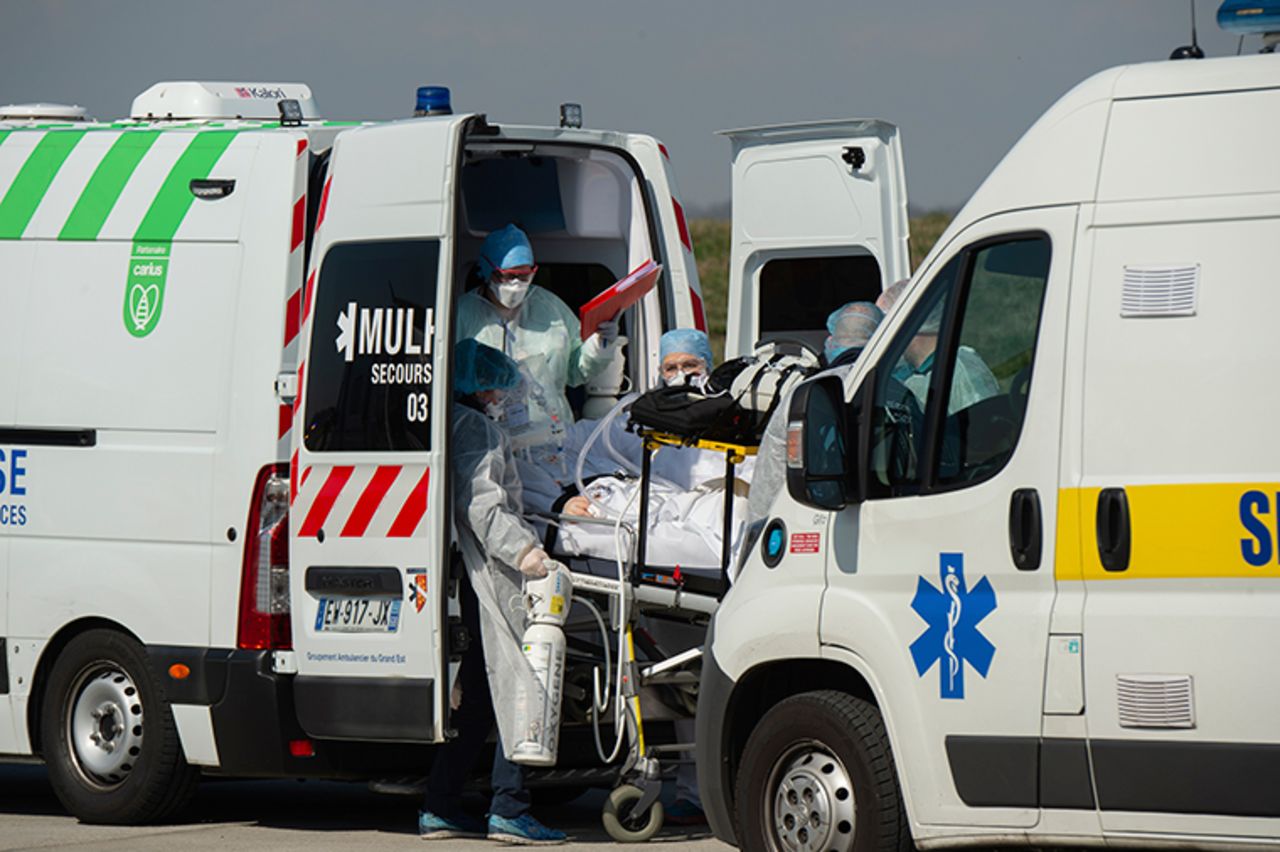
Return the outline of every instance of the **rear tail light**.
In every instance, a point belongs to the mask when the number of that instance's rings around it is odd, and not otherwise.
[[[248,522],[242,575],[237,646],[243,649],[291,649],[291,634],[288,541],[289,474],[287,464],[265,466],[258,476],[253,493]]]

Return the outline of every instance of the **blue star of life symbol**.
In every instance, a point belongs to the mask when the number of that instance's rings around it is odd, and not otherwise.
[[[919,578],[911,608],[928,624],[928,628],[911,644],[910,651],[919,675],[923,676],[935,663],[939,664],[941,699],[964,699],[964,663],[968,662],[981,676],[986,677],[996,648],[979,630],[977,625],[997,607],[995,592],[985,576],[971,590],[966,587],[962,553],[940,553],[941,590],[923,577]]]

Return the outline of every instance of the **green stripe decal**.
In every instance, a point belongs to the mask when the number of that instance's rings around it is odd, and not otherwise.
[[[162,242],[172,240],[194,199],[189,187],[190,180],[205,178],[236,135],[238,131],[213,131],[197,134],[172,168],[134,235],[134,240]]]
[[[6,137],[10,135],[11,131],[7,130],[0,130],[0,144],[2,144]]]
[[[14,180],[0,205],[0,239],[19,239],[57,173],[73,149],[85,135],[85,131],[48,133],[38,142]]]
[[[121,134],[106,154],[90,179],[58,236],[59,240],[91,240],[96,238],[124,188],[140,161],[159,136],[159,131],[138,131]]]

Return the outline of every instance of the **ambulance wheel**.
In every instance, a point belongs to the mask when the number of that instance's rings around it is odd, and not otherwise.
[[[634,807],[644,794],[641,789],[632,785],[623,785],[614,789],[610,794],[604,806],[602,816],[603,826],[611,838],[619,842],[644,842],[654,837],[663,825],[664,813],[661,801],[656,801],[644,812],[639,814],[633,813]]]
[[[153,680],[141,645],[117,631],[100,629],[85,632],[69,642],[51,668],[41,710],[41,743],[51,785],[62,804],[80,820],[90,823],[138,824],[166,820],[186,805],[194,792],[200,773],[186,763],[170,708],[162,687]]]
[[[796,695],[779,703],[764,715],[749,737],[738,769],[736,794],[738,834],[744,852],[778,852],[782,850],[840,850],[844,852],[894,852],[913,848],[899,791],[894,763],[879,709],[868,702],[837,691],[818,691]]]

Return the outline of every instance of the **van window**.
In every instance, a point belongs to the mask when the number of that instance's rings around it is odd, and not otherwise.
[[[879,497],[916,493],[921,483],[919,464],[923,456],[925,433],[924,413],[933,391],[931,342],[936,343],[937,335],[954,291],[961,257],[952,259],[932,280],[923,299],[916,305],[880,361],[882,368],[877,371],[872,411],[869,497]]]
[[[1016,446],[1025,414],[1034,354],[1050,260],[1049,238],[1042,236],[990,245],[975,252],[955,349],[936,482],[941,486],[969,484],[989,478],[1004,466]]]
[[[430,449],[431,344],[433,335],[439,248],[438,240],[396,241],[340,244],[331,248],[324,258],[317,286],[311,352],[307,362],[305,444],[310,451],[418,451]]]
[[[961,487],[988,479],[1002,469],[1016,447],[1026,409],[1034,353],[1050,262],[1050,242],[1044,235],[986,241],[959,254],[938,273],[880,361],[872,407],[869,497],[885,497]],[[923,466],[928,457],[936,462],[926,476]],[[935,423],[936,436],[928,433],[927,425]]]
[[[820,352],[827,333],[826,322],[830,312],[851,301],[874,301],[882,291],[881,269],[875,258],[867,254],[825,257],[777,258],[767,261],[759,272],[759,341],[785,339],[800,340]]]

